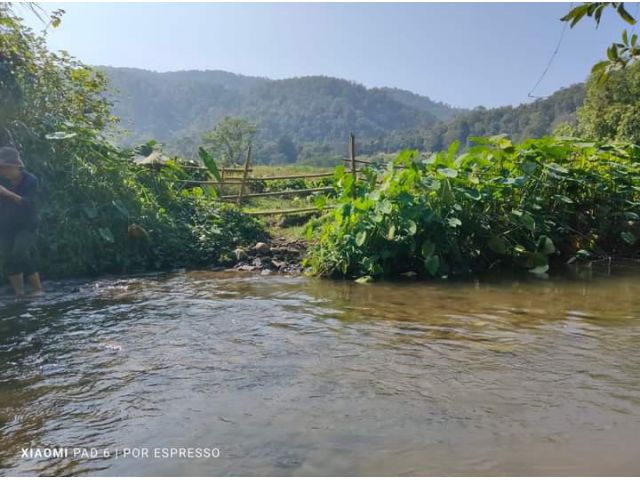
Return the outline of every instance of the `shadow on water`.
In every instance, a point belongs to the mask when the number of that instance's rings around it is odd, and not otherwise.
[[[40,474],[234,475],[435,474],[638,474],[640,464],[631,441],[640,424],[640,269],[631,263],[568,271],[563,276],[545,280],[504,276],[461,282],[382,282],[374,284],[228,273],[192,272],[83,282],[51,283],[45,298],[25,303],[0,302],[0,451],[0,473],[7,475]],[[218,459],[114,458],[117,449],[173,446],[220,448]],[[80,447],[112,452],[109,458],[20,458],[21,447]]]

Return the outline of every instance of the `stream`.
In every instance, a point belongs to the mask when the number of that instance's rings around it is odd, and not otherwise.
[[[553,279],[499,278],[460,282],[384,282],[369,284],[295,277],[200,271],[45,284],[48,293],[41,299],[21,303],[0,299],[0,475],[640,475],[640,471],[640,267],[624,265],[571,273]],[[66,449],[64,455],[52,455],[51,450]]]

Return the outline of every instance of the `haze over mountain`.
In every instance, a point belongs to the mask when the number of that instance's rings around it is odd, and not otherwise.
[[[320,76],[316,76],[277,80],[239,75],[221,71],[187,71],[159,73],[136,69],[100,67],[107,73],[116,91],[114,112],[122,119],[123,126],[133,133],[131,140],[136,141],[151,137],[170,144],[185,138],[198,136],[211,129],[226,116],[238,116],[259,124],[259,138],[267,140],[286,136],[295,142],[343,142],[351,130],[366,138],[403,130],[427,127],[441,120],[450,119],[462,111],[422,96],[396,89],[368,89],[361,85],[344,80]]]
[[[583,99],[585,89],[580,85],[561,90],[547,99],[519,106],[490,109],[479,108],[472,110],[458,109],[415,93],[394,88],[368,88],[350,81],[322,76],[313,76],[278,80],[240,75],[222,71],[183,71],[162,73],[130,68],[100,67],[110,79],[113,87],[114,113],[121,118],[121,126],[131,133],[123,141],[128,144],[141,143],[153,139],[165,144],[168,151],[190,156],[194,154],[203,133],[210,130],[226,116],[242,117],[258,124],[257,147],[257,160],[263,162],[279,162],[277,145],[293,143],[299,152],[298,160],[330,155],[344,151],[349,132],[353,131],[361,141],[363,152],[391,151],[409,147],[428,149],[442,148],[455,139],[465,142],[469,135],[507,133],[515,136],[548,134],[559,121],[570,120]]]

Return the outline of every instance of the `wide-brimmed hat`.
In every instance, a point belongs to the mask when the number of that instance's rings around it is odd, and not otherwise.
[[[21,159],[19,152],[15,149],[11,147],[0,147],[0,166],[8,166],[25,167]]]

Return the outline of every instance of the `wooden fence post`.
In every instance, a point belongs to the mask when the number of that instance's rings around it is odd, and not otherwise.
[[[245,162],[242,182],[240,188],[240,192],[237,200],[237,204],[240,205],[242,201],[244,195],[245,187],[247,180],[249,168],[250,167],[251,155],[252,146],[249,145]]]
[[[355,137],[353,133],[350,133],[350,153],[352,176],[353,180],[352,191],[352,196],[355,200],[357,193],[357,173],[356,164],[355,141]]]
[[[220,196],[224,195],[224,189],[223,191],[224,186],[225,168],[223,165],[220,170],[221,174],[220,176],[219,193]]]

